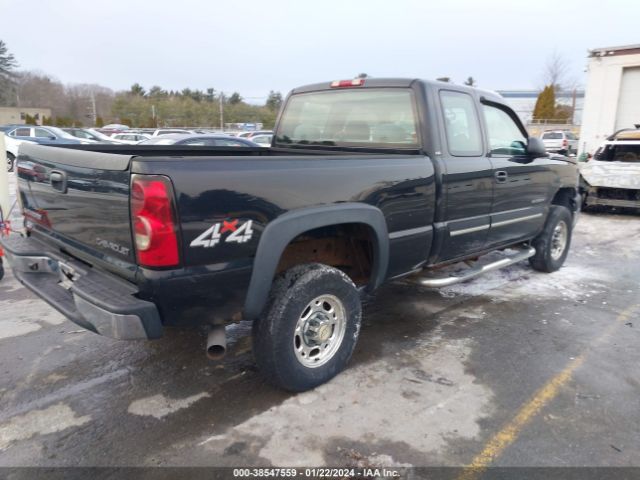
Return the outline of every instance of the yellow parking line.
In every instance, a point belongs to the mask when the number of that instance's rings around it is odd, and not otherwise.
[[[457,480],[472,480],[478,478],[496,458],[500,456],[509,446],[515,442],[523,428],[552,400],[556,397],[561,388],[570,380],[575,370],[582,365],[588,352],[587,350],[570,362],[564,369],[538,390],[528,402],[522,406],[514,418],[510,420],[507,424],[486,443],[484,448],[463,471]],[[624,310],[616,319],[589,347],[592,348],[603,342],[618,326],[626,321],[634,310],[640,305],[636,304]]]

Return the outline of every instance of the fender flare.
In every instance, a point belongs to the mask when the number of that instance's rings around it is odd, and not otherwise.
[[[286,247],[294,238],[307,231],[328,226],[350,223],[365,224],[374,231],[374,258],[370,280],[367,290],[371,291],[378,287],[386,277],[389,258],[389,239],[386,222],[381,210],[368,204],[354,203],[341,203],[330,205],[300,209],[283,214],[267,224],[260,238],[243,312],[243,318],[252,320],[258,317],[266,304],[278,263]]]

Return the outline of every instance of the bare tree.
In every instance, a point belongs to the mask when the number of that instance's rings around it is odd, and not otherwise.
[[[571,66],[570,62],[561,54],[557,51],[554,51],[547,59],[542,75],[543,87],[549,85],[553,86],[556,92],[563,90],[568,90],[576,87],[576,80],[570,76]]]

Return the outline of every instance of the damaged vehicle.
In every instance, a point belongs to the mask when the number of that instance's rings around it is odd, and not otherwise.
[[[580,186],[582,198],[583,208],[595,205],[640,209],[640,129],[620,131],[610,137],[596,152],[593,159],[586,163],[580,163]]]

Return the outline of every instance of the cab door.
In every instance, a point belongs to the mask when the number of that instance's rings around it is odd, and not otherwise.
[[[552,190],[553,175],[546,157],[533,158],[526,153],[528,138],[526,131],[515,113],[508,106],[498,103],[483,101],[481,106],[489,149],[489,157],[493,173],[493,200],[490,213],[491,225],[487,239],[487,247],[491,248],[533,236],[542,228],[546,215],[546,210]]]
[[[481,131],[479,115],[475,99],[467,92],[443,89],[438,92],[445,136],[443,143],[442,160],[443,167],[442,179],[445,208],[444,218],[445,224],[442,245],[436,262],[449,260],[465,256],[483,249],[486,243],[487,234],[490,227],[490,217],[493,191],[493,172],[491,162],[485,154],[485,147]]]

